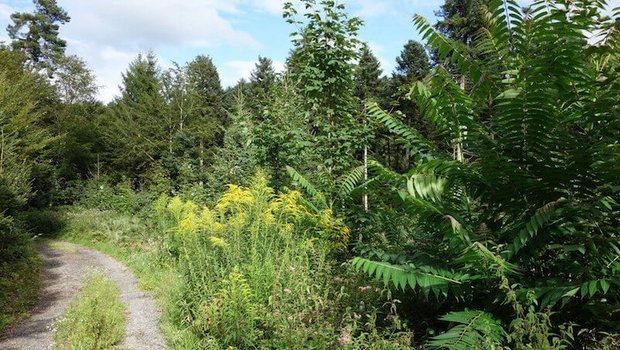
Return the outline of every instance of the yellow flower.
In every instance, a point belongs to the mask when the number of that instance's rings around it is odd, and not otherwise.
[[[199,226],[199,221],[195,214],[193,213],[188,213],[180,222],[178,228],[180,229],[177,231],[184,233],[194,233],[198,230]]]
[[[228,246],[227,242],[222,238],[214,236],[210,236],[209,239],[210,243],[217,247],[224,248]]]
[[[244,206],[250,206],[255,203],[254,198],[250,190],[244,187],[229,184],[227,185],[228,189],[217,202],[215,209],[221,213],[225,212],[229,208],[238,208]]]

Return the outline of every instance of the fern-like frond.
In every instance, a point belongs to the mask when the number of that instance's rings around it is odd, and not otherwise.
[[[459,285],[469,280],[469,276],[465,274],[460,274],[444,269],[427,266],[416,266],[412,264],[397,265],[386,262],[379,262],[359,257],[357,257],[352,260],[353,265],[358,269],[366,273],[372,277],[383,280],[386,285],[391,282],[394,286],[403,290],[408,286],[412,289],[418,288],[427,295],[431,292],[438,297],[447,297],[449,288],[452,284]]]
[[[468,310],[457,312],[450,312],[439,319],[444,321],[458,324],[441,335],[433,337],[429,342],[430,347],[436,349],[463,350],[480,349],[490,349],[501,346],[506,334],[500,322],[487,312],[478,310]]]
[[[420,15],[415,15],[413,18],[414,25],[418,31],[422,35],[422,39],[427,41],[428,44],[437,50],[438,54],[441,59],[449,58],[452,64],[456,64],[461,72],[466,73],[476,86],[484,82],[486,70],[479,60],[472,55],[467,47],[463,44],[446,37],[437,30],[430,22]]]
[[[348,174],[342,178],[339,182],[339,194],[342,199],[347,199],[361,182],[364,178],[364,166],[360,166],[355,168]]]
[[[409,127],[399,120],[383,110],[378,104],[374,102],[366,103],[366,109],[369,115],[387,128],[391,132],[400,137],[405,141],[413,156],[420,158],[431,159],[435,148],[417,131]]]
[[[544,206],[538,209],[519,232],[517,236],[514,239],[512,243],[504,253],[504,257],[509,260],[523,248],[531,239],[537,235],[538,231],[556,217],[558,206],[566,200],[564,199],[558,199],[558,200],[545,204]]]
[[[327,203],[324,196],[315,186],[296,170],[290,166],[286,166],[287,171],[292,180],[302,188],[313,198],[319,201],[323,207],[327,207]]]

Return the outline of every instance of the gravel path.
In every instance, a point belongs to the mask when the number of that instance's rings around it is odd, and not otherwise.
[[[55,320],[62,316],[72,298],[79,293],[82,279],[87,271],[98,269],[105,271],[110,279],[116,283],[121,289],[121,297],[127,308],[128,313],[125,342],[120,346],[135,350],[152,350],[165,349],[165,342],[159,328],[159,311],[154,301],[150,295],[138,289],[136,279],[133,275],[124,265],[112,258],[100,252],[64,242],[57,242],[51,245],[38,243],[37,248],[42,256],[43,268],[42,278],[44,287],[38,305],[32,310],[31,317],[19,323],[7,331],[4,339],[0,341],[0,350],[46,350],[51,348],[53,344],[53,337],[52,328]]]

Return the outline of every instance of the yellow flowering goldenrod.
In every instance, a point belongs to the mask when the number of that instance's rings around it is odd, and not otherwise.
[[[212,245],[217,247],[224,248],[228,246],[227,242],[222,238],[214,236],[210,236],[209,239]]]
[[[200,227],[198,218],[197,217],[194,213],[188,213],[180,222],[178,232],[181,233],[196,233]]]
[[[216,210],[221,213],[225,212],[228,208],[237,208],[245,206],[251,206],[255,201],[251,191],[247,188],[230,184],[226,186],[229,188],[222,196],[218,201],[215,207]]]

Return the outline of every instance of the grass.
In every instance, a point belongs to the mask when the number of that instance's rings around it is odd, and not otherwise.
[[[129,267],[138,279],[140,288],[152,293],[162,311],[162,330],[171,348],[182,350],[200,348],[197,338],[188,330],[180,326],[176,320],[180,317],[177,302],[180,292],[180,279],[173,266],[162,260],[158,254],[155,229],[146,224],[144,220],[120,212],[74,207],[64,207],[49,214],[61,218],[64,223],[61,229],[52,235],[53,239],[63,240],[101,251],[113,257]]]
[[[104,274],[99,272],[93,272],[84,277],[82,294],[71,302],[64,316],[55,326],[55,350],[89,350],[112,349],[125,339],[126,309],[120,298],[120,289],[115,283],[106,278]]]
[[[14,259],[0,261],[0,334],[10,325],[28,316],[29,310],[37,301],[41,283],[39,277],[41,266],[41,261],[34,248],[32,242],[29,238],[23,237],[11,247],[14,249],[20,249],[19,255]]]

